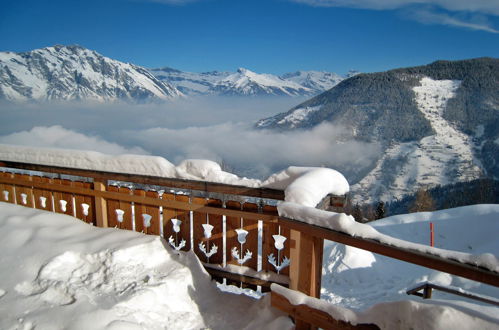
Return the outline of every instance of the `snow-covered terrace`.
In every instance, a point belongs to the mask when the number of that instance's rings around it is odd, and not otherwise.
[[[238,279],[254,286],[264,283],[278,283],[312,297],[319,297],[322,260],[323,240],[328,239],[391,257],[493,285],[499,287],[499,262],[496,256],[489,254],[475,255],[445,250],[399,240],[380,233],[368,225],[356,223],[352,217],[345,214],[316,209],[317,205],[328,195],[345,195],[350,188],[342,174],[330,169],[291,167],[262,181],[244,178],[222,171],[217,163],[201,160],[187,160],[176,166],[161,157],[129,156],[112,157],[93,152],[67,151],[1,145],[0,150],[0,165],[9,168],[88,177],[94,182],[74,184],[53,179],[41,180],[34,176],[3,174],[0,178],[0,187],[5,201],[76,216],[85,221],[103,227],[117,227],[161,236],[168,240],[169,247],[177,251],[194,251],[200,260],[207,264],[206,270],[214,269],[220,271],[230,280]],[[217,201],[212,198],[188,196],[193,190],[263,199],[269,198],[281,200],[277,206],[225,200]],[[146,191],[109,185],[109,180],[169,187],[163,191]],[[54,202],[43,205],[41,196]],[[62,208],[63,198],[69,205]],[[285,290],[280,290],[279,294],[287,295]],[[169,192],[168,188],[174,188],[176,193]]]

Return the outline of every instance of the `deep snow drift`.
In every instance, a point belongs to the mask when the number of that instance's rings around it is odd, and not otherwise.
[[[269,306],[268,298],[261,300],[220,292],[205,271],[193,253],[173,253],[161,238],[124,230],[95,228],[72,217],[8,204],[1,202],[0,207],[0,248],[2,252],[0,266],[0,329],[198,329],[202,328],[227,329],[288,329],[293,325],[286,316]]]
[[[173,253],[161,238],[124,230],[95,228],[72,217],[0,202],[0,247],[2,251],[0,266],[0,329],[197,329],[206,327],[218,329],[289,329],[293,325],[287,317],[269,306],[268,295],[259,300],[218,291],[193,253]],[[421,281],[429,279],[440,284],[461,286],[467,290],[495,297],[499,297],[499,289],[375,255],[355,249],[327,243],[325,249],[322,297],[334,303],[329,305],[323,301],[315,306],[352,322],[375,323],[386,329],[424,328],[429,329],[496,329],[499,324],[499,308],[489,306],[436,292],[431,300],[405,295],[405,289]],[[393,217],[374,223],[379,231],[422,243],[427,241],[426,227],[429,219],[435,222],[437,230],[437,246],[480,253],[486,251],[497,254],[499,245],[497,241],[499,205],[480,205],[451,210]],[[299,303],[307,301],[297,294]]]

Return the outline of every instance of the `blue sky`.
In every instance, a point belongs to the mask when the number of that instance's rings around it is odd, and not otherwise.
[[[254,71],[278,74],[298,70],[322,70],[343,73],[351,69],[367,72],[381,71],[393,68],[425,64],[438,59],[460,59],[485,56],[499,57],[499,0],[188,0],[103,0],[99,1],[53,0],[1,0],[0,5],[0,51],[24,51],[59,44],[78,44],[115,59],[148,67],[168,66],[187,71],[234,70],[242,66]]]

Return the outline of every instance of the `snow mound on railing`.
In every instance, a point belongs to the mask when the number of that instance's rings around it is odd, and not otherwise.
[[[164,158],[155,156],[133,155],[123,155],[113,156],[91,151],[71,150],[4,145],[0,144],[0,160],[51,166],[118,173],[144,175],[162,177],[203,181],[243,186],[255,188],[263,187],[285,190],[286,201],[314,207],[328,194],[345,195],[349,190],[348,182],[341,173],[329,168],[305,167],[292,166],[281,172],[271,175],[267,180],[263,181],[256,179],[241,178],[234,174],[224,171],[218,163],[209,160],[193,159],[185,160],[176,166]]]
[[[339,195],[346,195],[349,191],[349,184],[343,175],[337,171],[329,168],[305,167],[298,167],[292,166],[287,169],[279,173],[271,175],[261,186],[272,188],[281,189],[285,189],[285,201],[291,202],[307,206],[314,207],[328,194]]]
[[[71,168],[119,173],[157,176],[168,177],[175,177],[175,166],[164,158],[155,156],[135,155],[107,155],[99,152],[75,150],[44,148],[39,148],[22,146],[0,145],[0,160],[26,163],[30,163],[42,165]]]

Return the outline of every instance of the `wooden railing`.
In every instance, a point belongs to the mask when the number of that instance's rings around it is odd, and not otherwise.
[[[275,189],[255,188],[197,181],[49,166],[34,164],[0,161],[0,165],[5,171],[0,174],[0,200],[35,208],[74,216],[88,223],[101,227],[112,227],[163,236],[168,242],[172,249],[184,251],[193,250],[205,266],[206,270],[216,279],[224,279],[230,284],[268,291],[272,282],[306,291],[315,296],[319,296],[322,261],[322,241],[293,233],[286,227],[280,225],[276,205],[277,201],[284,200],[284,191]],[[321,202],[325,206],[341,208],[345,196],[331,196]],[[8,169],[22,170],[24,174],[14,173]],[[71,180],[60,178],[71,175]]]
[[[276,283],[316,298],[320,297],[323,245],[325,239],[345,244],[394,258],[492,285],[499,286],[499,273],[480,267],[405,248],[390,245],[370,239],[366,239],[299,221],[278,216],[275,203],[284,199],[284,191],[159,177],[116,173],[11,162],[0,160],[0,168],[41,172],[36,175],[18,174],[8,172],[0,173],[0,200],[45,210],[72,215],[86,222],[101,227],[113,227],[163,236],[174,250],[193,250],[214,278],[224,278],[227,282],[256,289],[259,285],[263,291],[268,291],[271,284]],[[330,196],[320,204],[327,208],[341,208],[345,196]],[[323,326],[308,319],[300,319],[301,313],[294,315],[297,328],[307,329],[313,326]],[[73,180],[61,179],[61,175],[73,176]],[[150,190],[144,189],[144,185],[156,188]]]
[[[425,282],[418,285],[413,288],[406,291],[407,295],[415,295],[421,297],[425,299],[430,299],[432,296],[432,291],[436,290],[444,292],[474,300],[497,306],[499,306],[499,300],[492,297],[488,297],[461,290],[454,287],[450,287],[436,284],[429,282]]]

